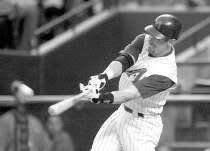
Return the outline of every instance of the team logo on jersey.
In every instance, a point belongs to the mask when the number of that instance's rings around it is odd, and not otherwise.
[[[142,68],[140,69],[133,70],[127,71],[126,72],[126,73],[132,82],[134,82],[140,79],[142,76],[147,70],[146,68]]]

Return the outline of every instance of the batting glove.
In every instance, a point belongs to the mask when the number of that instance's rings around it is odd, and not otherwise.
[[[92,101],[93,98],[99,98],[100,93],[99,92],[96,88],[91,85],[87,84],[89,85],[86,86],[81,83],[79,85],[80,89],[82,92],[87,94],[85,97],[86,99]]]
[[[97,97],[99,98],[92,98],[92,102],[98,104],[103,103],[112,104],[114,101],[114,95],[110,92],[105,92],[107,93],[102,93]]]
[[[107,80],[108,82],[108,78],[107,74],[98,74],[100,75],[91,76],[89,81],[88,84],[88,85],[92,85],[94,87],[99,91],[105,87]]]
[[[92,102],[96,104],[104,103],[108,103],[109,104],[113,103],[114,99],[114,97],[112,93],[111,92],[103,93],[99,93],[99,92],[96,88],[91,85],[84,86],[81,82],[80,85],[80,90],[85,93],[87,92],[87,95],[85,97]]]

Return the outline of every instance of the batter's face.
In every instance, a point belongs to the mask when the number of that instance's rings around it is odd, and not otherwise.
[[[156,57],[160,57],[165,55],[166,54],[170,51],[170,48],[169,41],[165,39],[160,39],[162,40],[157,39],[154,37],[150,35],[149,36],[148,41],[149,45],[149,49],[148,50],[151,55]]]

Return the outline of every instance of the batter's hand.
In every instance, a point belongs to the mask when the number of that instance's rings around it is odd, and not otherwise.
[[[80,85],[80,90],[85,93],[87,92],[87,95],[82,99],[84,99],[88,100],[92,102],[94,100],[92,99],[96,99],[99,98],[100,94],[98,90],[92,85],[89,85],[89,84],[86,86],[81,83],[80,83],[79,87]]]
[[[112,93],[110,92],[103,93],[99,93],[99,92],[96,88],[91,85],[84,86],[81,82],[80,84],[80,90],[86,94],[83,98],[83,99],[88,100],[96,104],[104,103],[108,103],[109,104],[113,103],[114,99],[114,97]]]
[[[108,78],[107,74],[98,74],[100,75],[91,76],[89,81],[88,84],[88,85],[92,85],[94,87],[99,91],[105,87],[107,80],[108,82]]]

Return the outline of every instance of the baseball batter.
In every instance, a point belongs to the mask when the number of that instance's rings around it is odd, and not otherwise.
[[[95,103],[108,103],[121,104],[119,108],[107,119],[98,132],[94,139],[91,151],[154,151],[158,143],[163,128],[161,117],[160,115],[171,89],[175,87],[177,82],[177,68],[175,58],[175,51],[173,45],[178,38],[180,34],[182,26],[178,18],[170,14],[162,14],[155,19],[154,24],[145,27],[145,32],[139,35],[128,45],[121,51],[119,56],[106,68],[104,72],[91,78],[88,85],[92,85],[96,83],[95,77],[98,77],[97,81],[101,86],[101,88],[95,91],[90,92],[87,97],[90,100]],[[119,90],[105,93],[100,93],[100,89],[105,85],[107,81],[121,75],[119,83]]]

